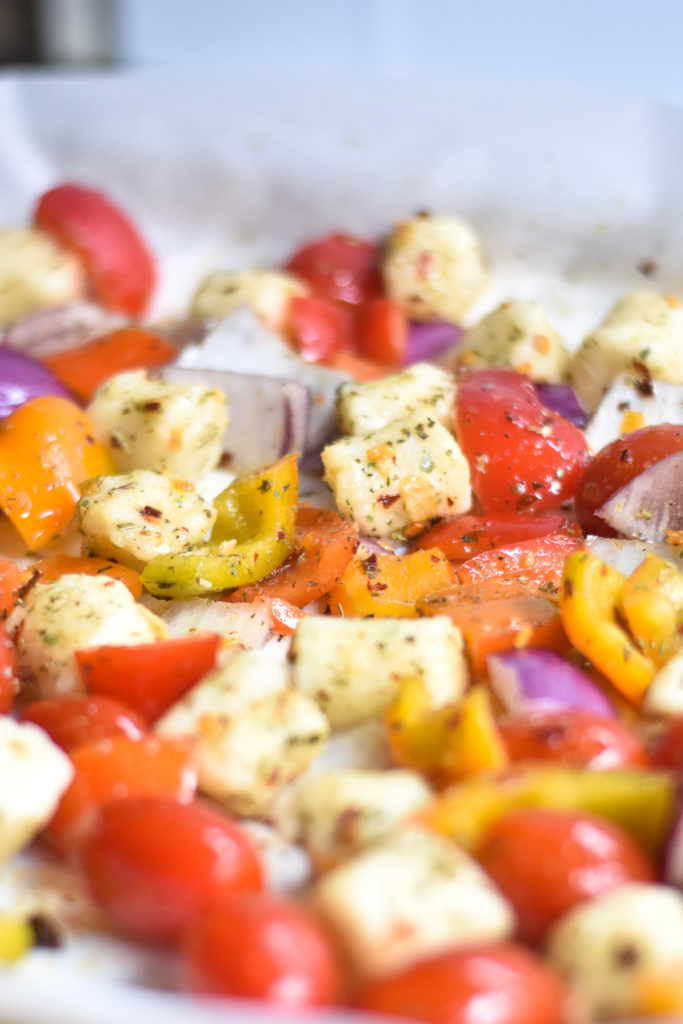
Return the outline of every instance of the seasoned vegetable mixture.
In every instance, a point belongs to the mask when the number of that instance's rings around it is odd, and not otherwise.
[[[32,841],[37,856],[65,857],[113,926],[131,939],[168,947],[180,992],[261,999],[288,1009],[335,1005],[446,1024],[567,1024],[683,1013],[683,822],[678,801],[683,768],[683,312],[676,298],[643,291],[624,296],[579,345],[565,345],[541,305],[513,297],[475,323],[471,309],[486,299],[489,276],[483,243],[461,219],[423,214],[395,225],[381,243],[337,233],[309,241],[280,268],[221,268],[197,284],[190,310],[157,324],[144,318],[156,281],[155,262],[137,228],[109,198],[73,183],[40,197],[32,226],[0,232],[0,501],[5,559],[0,561],[0,853],[6,863]],[[9,971],[45,934],[32,917],[0,917],[0,953]]]

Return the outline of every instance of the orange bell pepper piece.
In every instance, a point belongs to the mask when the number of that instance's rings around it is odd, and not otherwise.
[[[331,614],[360,617],[418,617],[417,602],[427,596],[441,592],[455,583],[454,571],[448,559],[437,549],[415,551],[405,555],[359,552],[348,565],[341,582],[330,591],[329,602]]]
[[[566,565],[560,603],[561,618],[566,633],[572,644],[632,703],[638,704],[654,676],[656,669],[655,662],[640,652],[617,619],[626,579],[620,572],[602,561],[589,551],[581,551],[569,556]]]
[[[8,517],[30,549],[38,549],[44,546],[69,524],[80,496],[78,485],[92,477],[115,472],[107,452],[95,439],[93,426],[85,413],[69,400],[55,396],[44,396],[26,402],[0,423],[0,508]]]
[[[65,554],[59,554],[41,560],[33,564],[30,571],[39,573],[41,583],[53,582],[65,574],[107,575],[124,583],[135,599],[139,599],[142,593],[142,585],[139,573],[112,560],[97,557],[77,556],[72,556]]]
[[[653,660],[658,666],[663,664],[683,642],[681,631],[683,624],[683,574],[672,563],[653,555],[648,555],[625,582],[621,596],[621,607],[632,634],[642,652]]]

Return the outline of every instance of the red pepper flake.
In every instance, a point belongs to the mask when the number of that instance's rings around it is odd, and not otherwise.
[[[389,507],[399,500],[401,494],[384,494],[377,497],[377,502],[381,504],[385,508]]]
[[[161,408],[161,401],[147,401],[142,406],[142,412],[158,412]]]
[[[377,573],[379,568],[376,554],[373,553],[361,562],[363,569],[367,576],[372,577]]]
[[[140,513],[143,518],[147,520],[152,521],[160,519],[162,515],[162,511],[149,505],[147,505],[140,509]]]

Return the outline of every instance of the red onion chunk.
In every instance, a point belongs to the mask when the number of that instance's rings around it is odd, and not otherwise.
[[[508,711],[514,711],[531,708],[580,709],[607,717],[616,717],[616,712],[613,705],[602,691],[585,673],[553,652],[537,647],[511,650],[487,656],[487,667],[492,688]]]
[[[51,372],[38,361],[23,353],[12,349],[4,345],[0,345],[0,419],[3,419],[28,400],[48,395],[54,395],[73,399],[73,395]]]
[[[405,356],[403,361],[406,366],[417,362],[433,360],[458,344],[463,334],[462,328],[451,323],[443,322],[409,322]]]
[[[6,329],[2,337],[2,344],[27,353],[37,358],[60,351],[77,347],[99,336],[121,327],[126,322],[120,317],[112,314],[92,303],[77,303],[72,305],[46,310],[17,322]]]
[[[683,452],[677,452],[664,458],[647,468],[618,490],[596,511],[596,515],[625,537],[654,543],[666,541],[667,531],[683,530]]]
[[[223,449],[227,467],[240,473],[261,468],[289,453],[302,451],[307,437],[309,410],[309,392],[307,387],[299,382],[271,377],[173,365],[162,368],[162,377],[173,384],[200,384],[208,388],[217,388],[225,394],[228,402],[230,424],[223,440]]]
[[[550,410],[562,416],[571,423],[581,429],[586,427],[588,420],[588,416],[574,391],[569,385],[558,383],[537,383],[535,388],[539,401]]]

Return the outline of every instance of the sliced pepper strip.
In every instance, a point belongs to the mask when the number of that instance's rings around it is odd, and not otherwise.
[[[626,577],[590,552],[582,551],[570,555],[566,563],[560,602],[560,611],[563,627],[572,644],[629,700],[637,705],[654,677],[656,667],[653,661],[641,653],[617,620]]]
[[[180,597],[203,596],[257,581],[268,574],[285,560],[294,543],[298,493],[297,455],[291,454],[258,472],[239,477],[214,500],[217,516],[210,542],[187,552],[160,556],[151,560],[145,567],[141,576],[143,585],[150,593],[163,597]]]
[[[683,574],[671,563],[654,555],[648,555],[625,582],[621,599],[624,616],[640,649],[659,666],[663,664],[683,642],[681,631],[683,624]]]

